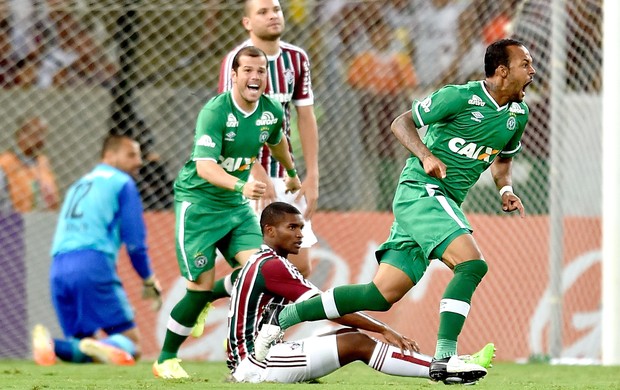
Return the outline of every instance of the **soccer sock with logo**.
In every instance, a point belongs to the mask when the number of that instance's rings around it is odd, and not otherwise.
[[[364,310],[377,311],[386,311],[392,306],[385,299],[373,282],[366,284],[346,285],[337,287],[326,291],[320,295],[299,303],[292,305],[286,305],[281,312],[279,316],[280,325],[283,330],[300,322],[317,320],[338,318],[346,314]]]
[[[448,284],[446,288],[440,304],[440,321],[436,349],[434,357],[437,359],[442,359],[457,354],[457,340],[469,312],[470,308],[471,299],[476,288],[486,273],[488,269],[486,262],[482,260],[470,260],[454,266],[454,275],[452,279]]]
[[[168,321],[165,339],[158,360],[158,364],[168,359],[175,358],[181,345],[190,334],[201,311],[207,304],[212,301],[212,291],[196,291],[188,289],[183,297],[175,306],[172,310]]]
[[[420,354],[413,352],[404,356],[399,348],[378,341],[377,344],[369,361],[368,365],[375,370],[391,375],[429,378],[429,368],[432,357]]]
[[[216,281],[213,288],[213,301],[221,298],[230,297],[231,291],[235,281],[238,275],[242,268],[237,268],[229,274],[222,278]]]

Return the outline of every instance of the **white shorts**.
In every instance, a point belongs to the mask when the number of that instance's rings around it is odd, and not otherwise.
[[[292,383],[307,381],[325,376],[341,367],[338,356],[336,334],[318,337],[312,337],[296,341],[287,341],[274,345],[270,350],[264,362],[259,362],[253,357],[245,357],[232,373],[233,378],[237,381],[254,383],[265,382]]]
[[[290,204],[294,206],[303,214],[306,210],[307,206],[305,198],[302,197],[299,201],[296,201],[297,193],[286,193],[285,180],[280,178],[271,178],[276,194],[276,200]],[[309,248],[319,241],[312,230],[311,221],[305,220],[302,232],[303,233],[302,248]],[[251,200],[251,205],[259,218],[262,211],[259,207],[259,203],[255,200]],[[252,176],[249,180],[253,180]]]

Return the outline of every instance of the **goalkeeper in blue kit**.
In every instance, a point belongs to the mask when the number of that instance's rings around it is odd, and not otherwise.
[[[50,273],[51,295],[54,307],[65,338],[53,340],[44,325],[36,325],[33,331],[33,352],[35,362],[40,365],[51,365],[59,358],[64,361],[79,363],[98,362],[119,365],[133,365],[140,354],[139,334],[134,321],[134,314],[116,271],[117,254],[124,243],[134,269],[143,281],[143,298],[154,300],[153,309],[161,307],[160,286],[152,271],[146,244],[146,230],[143,218],[143,210],[138,190],[133,178],[142,164],[139,144],[127,136],[110,134],[103,142],[101,162],[90,172],[75,182],[68,190],[59,216],[51,252],[53,258]]]
[[[373,281],[367,284],[340,286],[303,302],[285,306],[280,313],[262,327],[254,343],[258,361],[265,357],[273,341],[279,337],[281,331],[300,322],[337,318],[349,313],[366,310],[386,311],[421,280],[431,259],[439,259],[455,273],[447,286],[439,306],[439,326],[435,354],[430,366],[430,378],[447,383],[473,383],[488,373],[485,368],[458,358],[457,341],[469,312],[473,293],[487,272],[488,266],[472,234],[473,230],[460,207],[470,189],[489,167],[501,199],[503,212],[517,211],[524,217],[523,203],[513,192],[511,175],[512,159],[521,149],[521,138],[528,119],[529,109],[523,101],[526,87],[532,82],[535,72],[529,52],[520,41],[505,39],[493,43],[487,47],[484,60],[485,79],[461,85],[447,85],[422,100],[413,102],[412,109],[396,118],[392,124],[392,132],[411,153],[401,174],[393,202],[394,221],[388,239],[375,251],[379,266]],[[418,128],[429,126],[423,141],[418,133]]]

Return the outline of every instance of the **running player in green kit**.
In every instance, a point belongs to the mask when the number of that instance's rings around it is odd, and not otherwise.
[[[517,211],[524,217],[524,208],[520,199],[513,193],[511,175],[512,157],[522,149],[520,141],[528,119],[529,109],[523,101],[526,87],[532,82],[535,72],[529,52],[518,40],[505,39],[493,43],[487,48],[484,61],[486,79],[461,85],[447,85],[420,101],[414,101],[412,109],[395,119],[391,127],[396,137],[412,153],[401,175],[393,203],[394,221],[388,239],[376,251],[379,267],[373,281],[367,284],[341,286],[306,301],[286,306],[278,314],[266,319],[256,340],[255,351],[258,361],[265,357],[272,342],[282,330],[302,321],[337,318],[346,314],[363,310],[386,311],[406,294],[423,276],[431,259],[440,259],[454,271],[454,276],[447,286],[439,306],[440,320],[436,350],[430,368],[430,378],[447,383],[472,383],[487,374],[485,368],[457,357],[457,340],[469,312],[472,295],[487,271],[487,264],[472,234],[472,229],[460,206],[469,190],[489,166],[500,194],[503,212]],[[429,125],[423,142],[416,129]]]
[[[244,264],[251,255],[258,251],[262,242],[262,235],[256,215],[249,204],[249,199],[259,199],[265,192],[266,184],[259,181],[247,182],[251,169],[262,146],[267,143],[272,154],[286,170],[287,176],[285,184],[287,191],[295,192],[302,186],[296,173],[286,137],[282,135],[283,111],[281,103],[263,95],[267,82],[267,58],[264,52],[250,45],[238,51],[232,63],[233,89],[213,98],[204,106],[198,116],[192,155],[180,172],[174,184],[175,200],[177,260],[183,277],[187,278],[187,292],[171,311],[161,354],[153,366],[155,376],[166,379],[184,378],[189,376],[180,365],[177,356],[180,346],[190,333],[202,309],[213,299],[214,271],[217,248],[231,265]]]

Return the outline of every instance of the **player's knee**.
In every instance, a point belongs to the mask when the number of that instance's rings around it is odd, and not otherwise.
[[[483,260],[478,259],[474,260],[470,260],[457,265],[455,268],[455,272],[464,272],[469,274],[476,278],[476,279],[481,280],[485,276],[488,271],[488,264]]]
[[[361,299],[366,299],[368,303],[367,310],[378,311],[387,311],[391,308],[390,297],[385,297],[375,284],[371,282],[367,284],[366,283],[364,293]]]
[[[345,365],[354,361],[360,360],[365,363],[369,362],[376,345],[376,342],[366,334],[358,331],[351,331],[343,333],[337,335],[337,342],[339,358],[341,365]]]

